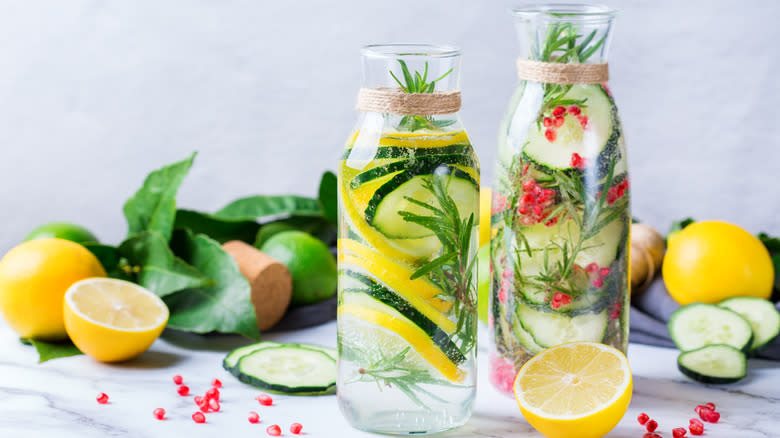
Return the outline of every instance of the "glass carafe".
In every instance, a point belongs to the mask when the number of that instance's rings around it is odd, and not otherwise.
[[[476,255],[478,218],[479,164],[457,113],[461,101],[459,92],[460,52],[454,48],[423,45],[378,45],[363,47],[363,83],[358,100],[359,118],[338,166],[339,203],[338,366],[338,398],[341,411],[354,427],[367,431],[395,434],[435,433],[464,424],[470,416],[475,393],[476,318]]]
[[[490,359],[490,380],[500,391],[511,392],[513,378],[521,365],[543,349],[567,342],[586,340],[601,342],[626,351],[628,339],[629,248],[630,212],[626,151],[617,110],[606,82],[606,62],[614,11],[601,6],[553,5],[513,9],[521,47],[518,68],[520,79],[499,131],[496,176],[493,187],[492,211],[490,328],[493,341]]]

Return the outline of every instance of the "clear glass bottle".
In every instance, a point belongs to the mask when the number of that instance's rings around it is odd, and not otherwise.
[[[339,352],[338,397],[341,411],[353,426],[366,431],[394,434],[436,433],[464,424],[471,415],[476,379],[476,257],[478,230],[479,164],[456,111],[448,114],[426,115],[362,111],[338,167],[339,203],[339,227],[338,342]],[[389,90],[396,93],[451,93],[459,91],[460,53],[456,48],[424,45],[375,45],[362,48],[363,90]]]
[[[489,323],[493,340],[489,374],[494,386],[508,393],[512,391],[512,381],[519,367],[542,349],[566,342],[581,340],[599,341],[626,352],[628,338],[629,258],[630,211],[626,151],[616,107],[606,83],[566,85],[520,80],[500,128],[495,179],[493,188],[491,258],[492,275]],[[530,6],[513,10],[521,47],[520,64],[525,60],[569,64],[606,64],[614,11],[603,7],[570,5]]]

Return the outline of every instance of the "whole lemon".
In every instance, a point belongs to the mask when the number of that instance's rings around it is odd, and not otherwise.
[[[105,277],[106,273],[97,258],[88,250],[79,244],[66,240],[54,238],[27,241],[19,245],[8,252],[0,261],[0,311],[10,327],[22,337],[46,340],[59,340],[67,337],[63,319],[63,299],[66,291],[74,282],[91,277]]]
[[[759,239],[740,227],[726,222],[716,221],[704,221],[691,224],[678,233],[670,243],[663,261],[662,272],[664,281],[671,296],[682,305],[695,302],[716,303],[728,298],[738,296],[752,296],[768,299],[771,295],[774,278],[774,268],[768,251]]]

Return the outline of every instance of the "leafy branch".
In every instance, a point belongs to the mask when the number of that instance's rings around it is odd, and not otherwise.
[[[450,74],[453,70],[453,67],[439,77],[428,82],[428,72],[429,66],[426,60],[423,73],[416,71],[412,74],[404,60],[398,60],[401,67],[404,83],[390,70],[389,73],[403,91],[407,93],[433,93],[435,88],[435,84]],[[438,129],[454,124],[455,120],[436,120],[431,116],[426,116],[408,115],[401,118],[399,125],[399,129],[404,129],[413,132],[423,128],[434,129]]]

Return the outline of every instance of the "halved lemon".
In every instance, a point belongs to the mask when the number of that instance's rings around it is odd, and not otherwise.
[[[566,437],[591,438],[603,437],[618,424],[627,410],[632,394],[632,376],[627,359],[620,351],[607,345],[591,342],[575,342],[560,345],[543,351],[532,358],[519,370],[514,383],[514,392],[522,414],[531,425],[548,438],[562,438]]]
[[[65,294],[64,305],[64,320],[67,333],[76,346],[83,352],[102,362],[114,362],[132,359],[147,350],[159,336],[166,325],[169,315],[168,309],[161,299],[146,289],[133,283],[121,280],[105,278],[91,278],[74,283]]]

